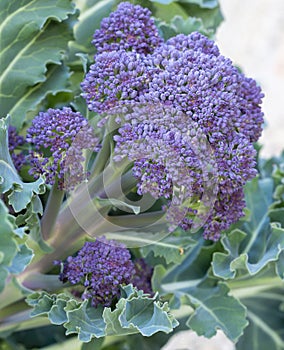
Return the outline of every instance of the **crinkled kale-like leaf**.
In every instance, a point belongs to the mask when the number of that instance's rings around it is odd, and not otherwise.
[[[32,201],[33,197],[45,192],[44,180],[41,178],[34,182],[29,183],[25,183],[22,181],[15,168],[9,153],[8,142],[8,132],[9,118],[8,117],[0,119],[0,175],[0,194],[7,194],[8,202],[13,208],[14,212],[19,212],[26,208],[28,204]]]
[[[8,132],[9,118],[1,118],[0,121],[0,194],[5,197],[6,205],[10,205],[13,209],[15,213],[19,213],[16,218],[16,226],[21,228],[22,231],[29,232],[31,237],[40,245],[43,250],[48,250],[42,239],[40,231],[40,223],[38,214],[42,214],[43,209],[42,204],[38,196],[46,191],[44,181],[41,177],[36,181],[27,183],[23,182],[16,170],[9,153],[8,142]]]
[[[275,224],[271,225],[269,217],[269,209],[273,200],[273,181],[270,179],[259,179],[255,178],[246,186],[246,201],[249,212],[248,219],[243,222],[238,229],[232,230],[227,236],[223,236],[221,241],[226,252],[214,252],[212,265],[214,275],[224,279],[232,279],[237,276],[254,275],[273,262],[277,262],[281,253],[284,249],[284,230]],[[279,213],[272,212],[272,217],[278,215]]]
[[[246,313],[245,307],[234,297],[229,294],[230,290],[227,285],[219,281],[215,278],[208,278],[210,270],[213,253],[219,248],[219,243],[215,244],[209,244],[201,240],[187,253],[184,260],[178,266],[174,266],[168,271],[160,266],[156,267],[153,278],[153,282],[154,288],[159,290],[162,295],[173,295],[171,306],[178,309],[183,308],[185,304],[193,309],[187,323],[189,327],[200,335],[211,337],[216,333],[217,329],[222,329],[227,336],[234,342],[243,334],[243,329],[247,326]]]
[[[158,332],[169,333],[179,324],[170,313],[168,307],[167,303],[161,303],[157,298],[157,294],[153,297],[138,290],[131,285],[122,287],[122,295],[114,309],[100,307],[96,308],[92,307],[87,300],[80,302],[64,294],[54,295],[50,295],[45,292],[37,292],[32,294],[27,297],[27,303],[34,308],[30,316],[46,315],[52,324],[62,324],[66,329],[66,334],[78,334],[78,338],[83,342],[88,342],[93,338],[99,338],[108,335],[123,335],[139,333],[145,336],[150,336]]]
[[[17,274],[23,271],[25,267],[29,264],[33,256],[33,251],[25,245],[25,241],[26,237],[18,230],[15,224],[15,218],[8,213],[8,210],[2,200],[0,200],[0,267],[0,293],[4,288],[6,279],[9,274]]]

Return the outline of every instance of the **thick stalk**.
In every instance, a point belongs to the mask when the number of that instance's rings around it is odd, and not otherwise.
[[[109,159],[111,150],[110,147],[110,135],[108,134],[104,136],[101,149],[99,151],[93,163],[90,171],[91,175],[91,178],[95,178],[97,176],[102,172],[106,165]]]
[[[43,239],[46,241],[49,239],[52,232],[53,227],[56,221],[57,216],[60,210],[64,195],[64,191],[59,189],[58,190],[58,185],[57,180],[53,186],[52,186],[49,194],[48,199],[43,216],[41,220],[41,230]]]
[[[110,221],[114,219],[106,216],[110,207],[99,208],[96,203],[96,199],[100,194],[104,193],[104,189],[108,188],[108,195],[116,195],[116,186],[112,185],[123,180],[122,188],[129,190],[135,186],[135,181],[129,182],[129,174],[121,175],[126,164],[121,164],[115,167],[112,167],[92,180],[86,185],[79,188],[74,195],[67,200],[64,206],[57,216],[57,219],[53,226],[52,231],[47,242],[54,250],[49,254],[45,254],[40,251],[37,252],[32,262],[18,278],[19,282],[28,287],[29,280],[33,274],[38,273],[44,274],[52,268],[54,260],[64,260],[68,255],[72,255],[75,252],[82,246],[87,234],[92,237],[95,237],[106,232],[113,232],[119,227]]]
[[[230,289],[230,294],[240,299],[245,298],[253,297],[259,293],[268,290],[275,288],[284,287],[284,283],[282,279],[276,275],[272,277],[264,277],[255,279],[243,280],[233,280],[226,282]]]

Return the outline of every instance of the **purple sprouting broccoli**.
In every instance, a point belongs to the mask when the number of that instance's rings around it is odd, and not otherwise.
[[[98,53],[113,51],[121,51],[119,50],[131,51],[142,54],[152,53],[155,48],[160,45],[163,41],[158,32],[153,19],[151,17],[151,13],[149,10],[138,5],[134,5],[127,2],[119,3],[118,9],[115,12],[111,13],[109,17],[102,20],[100,29],[96,30],[92,42],[96,48]]]
[[[99,140],[94,136],[93,130],[86,119],[79,112],[73,112],[71,108],[66,107],[62,109],[48,109],[47,112],[41,112],[34,118],[31,126],[27,132],[27,142],[34,146],[35,150],[30,152],[31,164],[30,174],[37,178],[41,175],[45,175],[47,184],[54,184],[57,180],[59,189],[67,188],[70,189],[85,179],[87,175],[83,168],[82,163],[84,159],[82,152],[85,149],[94,149]]]
[[[157,103],[162,103],[173,106],[184,113],[199,124],[211,144],[216,144],[223,140],[228,141],[236,134],[241,134],[253,142],[257,141],[261,133],[263,121],[263,114],[260,106],[263,95],[260,88],[253,79],[245,77],[232,63],[230,59],[218,54],[218,49],[213,42],[199,33],[195,32],[188,36],[180,35],[170,39],[163,45],[156,49],[151,58],[156,68],[155,73],[150,80],[146,95],[140,97],[140,102]]]
[[[108,240],[104,237],[100,237],[93,242],[86,242],[75,257],[69,256],[63,266],[63,270],[60,275],[61,282],[68,282],[79,287],[83,287],[83,291],[78,295],[78,289],[75,294],[84,300],[86,299],[90,300],[92,305],[96,307],[99,305],[110,306],[120,297],[120,285],[126,285],[131,283],[139,289],[143,289],[148,293],[151,289],[150,280],[152,272],[151,268],[147,266],[145,262],[139,261],[133,263],[131,259],[131,255],[128,249],[122,244],[112,240]],[[140,271],[143,267],[144,272]]]
[[[83,91],[82,95],[86,100],[89,109],[96,112],[105,112],[119,104],[138,102],[140,97],[145,91],[152,72],[151,68],[152,62],[143,57],[139,54],[133,52],[117,51],[112,51],[99,54],[96,57],[95,63],[91,65],[90,69],[81,85]]]
[[[109,52],[96,55],[95,62],[82,85],[83,93],[91,110],[115,115],[120,108],[122,117],[116,118],[119,129],[118,134],[114,136],[116,143],[113,159],[120,160],[125,156],[134,163],[133,174],[138,180],[137,190],[138,194],[150,193],[154,198],[162,198],[169,201],[162,207],[168,210],[168,218],[170,223],[181,226],[184,230],[191,230],[197,213],[202,216],[203,235],[207,239],[218,240],[222,231],[227,229],[242,216],[245,205],[243,190],[244,184],[256,175],[254,142],[261,136],[263,120],[261,106],[263,95],[260,88],[253,79],[248,78],[235,67],[230,59],[223,57],[214,42],[198,32],[194,32],[189,35],[180,34],[154,47],[147,55],[127,50],[123,47],[114,47],[122,51],[113,53],[110,43],[106,46],[103,41],[95,41],[99,54],[106,48]],[[117,23],[124,22],[124,13],[118,10],[109,18],[115,18]],[[124,34],[114,32],[112,33],[115,44],[124,43],[120,38]],[[208,200],[206,190],[212,188],[210,195],[215,201]],[[128,29],[119,29],[127,35]],[[108,118],[104,115],[104,122]]]
[[[15,127],[10,125],[8,129],[8,135],[9,149],[15,168],[19,171],[20,171],[25,162],[25,155],[21,152],[16,152],[17,148],[24,145],[25,141],[25,138],[17,133],[17,131]]]

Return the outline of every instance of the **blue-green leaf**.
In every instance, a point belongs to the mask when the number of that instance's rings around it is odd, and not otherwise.
[[[218,252],[214,253],[212,265],[214,275],[226,279],[231,279],[235,278],[237,274],[246,275],[254,275],[258,273],[270,263],[275,262],[279,259],[280,254],[284,249],[284,230],[274,224],[270,225],[268,216],[269,208],[272,202],[273,184],[271,179],[255,179],[246,186],[246,201],[249,212],[249,218],[240,225],[240,229],[234,229],[228,235],[224,235],[221,241],[226,252]]]
[[[243,331],[248,324],[246,317],[246,308],[236,299],[228,294],[230,290],[224,283],[219,283],[217,286],[204,288],[200,286],[197,288],[191,288],[187,291],[186,296],[189,304],[196,310],[188,320],[188,326],[198,334],[209,338],[216,334],[216,329],[222,329],[227,336],[234,342],[242,335]]]
[[[76,60],[75,54],[83,52],[89,55],[94,54],[95,50],[94,46],[90,43],[92,42],[94,31],[100,27],[101,20],[109,15],[115,4],[115,0],[90,0],[86,1],[84,0],[77,3],[80,12],[80,16],[79,14],[78,21],[74,27],[74,34],[75,40],[71,42],[71,52],[70,56],[71,61]]]
[[[66,329],[66,334],[77,334],[79,339],[83,342],[88,342],[92,340],[90,339],[103,337],[106,335],[116,335],[141,334],[145,336],[150,336],[158,332],[169,333],[179,324],[170,313],[167,303],[161,303],[156,295],[152,297],[138,290],[131,285],[122,287],[121,293],[123,294],[113,310],[109,308],[104,308],[100,306],[96,308],[92,307],[87,300],[80,302],[65,294],[51,295],[45,292],[37,292],[30,295],[26,299],[28,304],[33,308],[31,316],[47,315],[52,324],[62,324]]]
[[[103,311],[101,307],[95,308],[90,306],[87,300],[83,301],[78,308],[73,302],[73,305],[69,302],[66,308],[68,321],[63,325],[67,330],[66,335],[74,333],[78,335],[79,340],[83,342],[89,342],[93,337],[98,338],[105,336],[105,323],[102,317],[102,313]]]
[[[34,196],[44,193],[45,189],[44,180],[41,178],[34,182],[28,183],[24,183],[21,179],[14,167],[12,160],[9,153],[8,144],[8,128],[9,118],[2,118],[0,121],[0,143],[1,147],[0,152],[0,193],[4,194],[8,193],[9,204],[12,206],[15,212],[19,212],[26,208],[29,203],[33,200]]]
[[[268,291],[253,293],[250,298],[245,298],[241,300],[248,309],[248,314],[249,326],[245,329],[244,334],[240,339],[236,346],[237,350],[250,350],[254,349],[261,350],[280,350],[284,349],[284,337],[283,328],[284,318],[283,307],[284,299],[283,288],[281,289],[272,289]]]
[[[174,0],[150,0],[155,3],[159,3],[165,5],[171,4],[172,3],[176,1]]]
[[[71,76],[70,70],[67,66],[63,65],[59,65],[53,64],[48,67],[48,70],[45,76],[46,79],[42,82],[38,83],[26,90],[25,94],[13,105],[9,112],[11,116],[16,115],[20,115],[24,116],[26,115],[28,120],[30,113],[27,116],[27,111],[28,112],[38,111],[40,105],[48,95],[55,95],[60,92],[71,92],[70,84],[69,80]],[[31,114],[34,116],[34,113]]]
[[[23,271],[30,262],[33,256],[33,251],[25,245],[25,241],[28,236],[19,237],[19,233],[15,224],[15,218],[8,213],[8,210],[2,200],[0,200],[0,266],[0,293],[4,288],[6,279],[9,274],[17,274]]]
[[[148,254],[153,253],[155,257],[163,257],[167,264],[174,263],[179,264],[184,258],[186,253],[189,248],[196,244],[196,243],[191,237],[187,235],[179,236],[170,235],[165,238],[152,244],[145,245],[140,249],[143,257],[147,257]]]
[[[181,3],[191,4],[195,4],[201,7],[201,8],[208,9],[212,9],[218,6],[219,5],[219,1],[217,0],[177,0]]]
[[[51,63],[59,65],[67,48],[68,41],[72,39],[72,31],[70,25],[65,21],[75,10],[70,0],[24,0],[2,0],[0,3],[0,30],[1,46],[0,59],[1,63],[0,72],[0,94],[1,116],[10,113],[12,120],[12,124],[20,128],[29,110],[34,108],[35,104],[34,98],[31,101],[31,106],[26,105],[28,100],[24,101],[29,94],[28,89],[46,80],[47,65]],[[23,113],[22,102],[26,107],[25,113]]]
[[[219,4],[218,0],[177,0],[150,0],[155,3],[159,3],[165,5],[172,4],[170,3],[176,2],[190,4],[192,4],[200,6],[202,8],[208,9],[212,9],[218,6]]]

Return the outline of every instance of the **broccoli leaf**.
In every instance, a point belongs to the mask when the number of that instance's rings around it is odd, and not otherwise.
[[[255,293],[249,298],[242,299],[242,301],[248,309],[248,314],[249,326],[245,329],[244,334],[240,339],[236,346],[237,350],[249,350],[253,349],[262,350],[277,350],[284,349],[284,339],[283,326],[284,318],[283,307],[284,299],[283,288],[281,289],[273,289],[266,291]]]
[[[155,257],[163,257],[167,264],[174,263],[178,264],[182,261],[188,249],[190,249],[196,242],[192,238],[187,235],[179,236],[170,235],[165,238],[152,244],[145,245],[140,249],[141,253],[144,258],[151,253],[153,253]]]
[[[45,292],[37,292],[32,294],[27,297],[26,301],[33,309],[31,316],[47,315],[52,324],[62,324],[66,329],[66,335],[76,333],[81,342],[88,342],[95,338],[99,338],[108,335],[125,335],[139,333],[145,336],[150,336],[158,332],[170,333],[178,324],[169,311],[167,303],[161,303],[158,299],[157,294],[153,297],[138,290],[131,285],[129,285],[121,288],[122,294],[114,309],[99,307],[95,308],[91,306],[88,300],[82,301],[77,301],[70,296],[64,294],[54,295],[50,295]]]
[[[38,88],[36,84],[46,81],[47,65],[52,63],[59,66],[67,47],[67,43],[72,37],[72,31],[70,26],[65,20],[76,11],[70,0],[51,0],[47,2],[46,0],[3,0],[0,4],[0,28],[1,48],[0,59],[2,63],[0,70],[0,103],[2,116],[10,113],[12,120],[12,124],[19,128],[22,126],[27,112],[35,107],[35,103],[34,98],[30,100],[31,104],[28,106],[26,98],[32,94],[33,90]],[[25,108],[25,113],[23,113],[23,103]],[[28,90],[31,86],[33,89]]]
[[[92,56],[95,52],[95,48],[91,43],[95,30],[100,27],[101,20],[109,15],[115,4],[115,0],[93,0],[85,1],[86,0],[78,2],[78,6],[80,13],[78,20],[74,27],[74,34],[75,40],[71,42],[71,61],[75,60],[75,52],[81,52],[86,53]]]
[[[198,335],[202,335],[209,338],[216,334],[217,329],[222,329],[225,334],[233,341],[236,342],[243,332],[248,323],[246,319],[246,309],[238,300],[227,294],[231,291],[224,283],[220,283],[213,287],[208,286],[208,287],[199,286],[196,288],[188,288],[186,295],[186,299],[191,306],[196,310],[190,317],[187,323],[190,328],[195,331]]]
[[[23,183],[14,166],[12,160],[9,153],[8,144],[8,121],[9,121],[8,117],[0,119],[0,143],[1,147],[0,154],[0,194],[7,194],[9,204],[12,206],[15,212],[19,212],[26,208],[36,195],[44,193],[45,189],[44,182],[45,181],[41,178],[34,182],[28,183]]]
[[[153,278],[153,287],[158,289],[162,295],[173,295],[173,299],[171,306],[179,309],[186,305],[192,307],[192,312],[187,322],[188,327],[189,327],[200,335],[211,337],[216,334],[217,329],[221,329],[234,343],[243,334],[243,330],[247,326],[246,313],[245,307],[234,297],[230,295],[230,289],[225,283],[218,281],[218,279],[209,277],[210,268],[213,254],[219,246],[218,244],[209,244],[201,240],[188,253],[180,265],[174,266],[169,270],[157,266]]]
[[[0,194],[5,195],[7,204],[11,206],[14,212],[20,213],[16,218],[16,225],[21,228],[22,231],[29,230],[31,236],[35,241],[39,243],[42,249],[48,250],[42,239],[40,231],[40,223],[38,214],[42,214],[42,205],[38,195],[45,193],[45,187],[44,180],[41,178],[34,182],[24,183],[16,171],[9,153],[8,142],[8,131],[9,117],[0,119],[0,178]]]
[[[203,8],[211,9],[217,6],[218,6],[218,0],[178,0],[177,2],[189,4],[195,4]],[[172,3],[177,1],[175,0],[150,0],[153,2],[159,3],[165,5],[171,4]]]
[[[33,256],[32,250],[27,247],[24,242],[26,239],[26,235],[21,238],[15,224],[15,218],[8,213],[8,210],[2,200],[0,200],[0,243],[0,293],[4,288],[6,279],[10,273],[17,274],[23,271],[25,267],[29,264]]]
[[[227,236],[223,236],[221,241],[226,252],[214,252],[212,265],[214,275],[224,279],[232,279],[241,275],[255,275],[269,264],[278,260],[280,254],[284,249],[284,229],[281,228],[274,224],[270,224],[268,215],[270,206],[272,202],[273,186],[273,181],[270,179],[258,179],[256,178],[246,185],[246,201],[249,212],[249,217],[237,228],[231,231]]]

